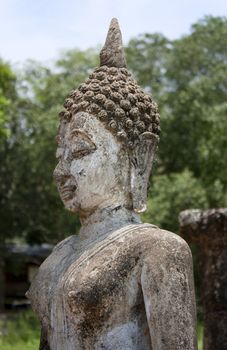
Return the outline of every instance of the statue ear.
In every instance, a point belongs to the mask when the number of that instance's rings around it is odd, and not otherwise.
[[[142,213],[146,210],[147,192],[148,182],[157,145],[159,140],[157,136],[148,132],[141,135],[141,139],[139,144],[137,144],[130,155],[131,171],[131,187],[133,206],[134,211],[138,213]]]

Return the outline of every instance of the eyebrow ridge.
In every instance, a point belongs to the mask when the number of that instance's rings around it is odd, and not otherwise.
[[[70,136],[75,135],[73,134],[78,134],[78,136],[82,135],[81,136],[86,138],[92,142],[92,141],[89,135],[85,132],[84,132],[77,128],[72,128],[74,129],[70,131]]]
[[[84,140],[91,144],[96,150],[96,145],[94,141],[91,138],[86,132],[82,131],[81,130],[77,128],[73,128],[70,132],[70,137],[76,134],[79,138],[81,136]]]

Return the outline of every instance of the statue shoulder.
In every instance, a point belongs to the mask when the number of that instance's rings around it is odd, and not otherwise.
[[[74,235],[72,235],[59,242],[53,249],[51,253],[42,264],[39,269],[40,271],[44,270],[49,272],[50,271],[54,271],[56,267],[60,264],[63,259],[64,261],[66,257],[75,253],[77,249],[78,243],[78,236]]]
[[[67,268],[68,260],[76,255],[78,238],[77,236],[70,236],[65,239],[57,244],[54,248],[52,252],[44,261],[40,266],[38,271],[34,278],[28,291],[26,295],[29,299],[34,299],[33,295],[38,294],[47,289],[46,286],[51,284],[51,282],[54,287],[60,277],[63,272],[64,274],[64,269]]]
[[[172,232],[165,230],[161,229],[154,225],[146,223],[142,224],[136,225],[132,230],[135,231],[135,235],[133,235],[134,239],[136,240],[137,244],[142,246],[143,250],[147,251],[160,250],[158,249],[167,250],[173,253],[173,250],[185,250],[191,254],[190,249],[188,245],[184,239],[178,235]]]
[[[68,250],[70,246],[71,250],[73,246],[75,250],[75,248],[79,241],[79,239],[78,235],[72,235],[65,238],[65,239],[61,241],[54,247],[53,252],[54,253],[58,253],[66,249]]]

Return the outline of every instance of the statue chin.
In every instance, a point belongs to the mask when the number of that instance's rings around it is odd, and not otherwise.
[[[63,195],[61,191],[59,191],[60,197],[63,203],[65,208],[69,211],[73,213],[77,213],[77,214],[84,210],[81,209],[82,204],[78,197],[78,194],[74,193],[67,197],[64,195]]]
[[[63,201],[65,208],[70,211],[74,213],[79,213],[80,209],[79,211],[80,207],[79,204],[74,200],[76,199],[72,199],[72,200]]]
[[[76,188],[76,185],[74,190],[71,189],[73,188],[66,189],[58,188],[60,197],[66,209],[72,212],[78,212],[79,206],[76,199],[77,197],[75,192]]]

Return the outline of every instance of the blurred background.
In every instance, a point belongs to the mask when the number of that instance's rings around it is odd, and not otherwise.
[[[71,90],[79,86],[99,63],[98,53],[104,41],[111,18],[118,17],[121,26],[129,70],[144,89],[151,94],[158,103],[161,117],[161,141],[149,188],[148,210],[142,219],[174,232],[179,233],[178,215],[180,211],[189,208],[211,208],[227,206],[227,74],[227,8],[225,0],[158,0],[123,1],[85,0],[54,0],[33,2],[26,0],[0,0],[0,310],[0,349],[9,350],[38,349],[39,327],[28,307],[24,295],[35,272],[55,244],[67,236],[79,232],[79,219],[65,210],[58,195],[51,175],[56,164],[55,155],[56,146],[55,137],[58,124],[58,114],[65,98]],[[198,251],[193,247],[199,321],[198,325],[200,350],[202,345],[202,305],[200,295],[200,280]]]

